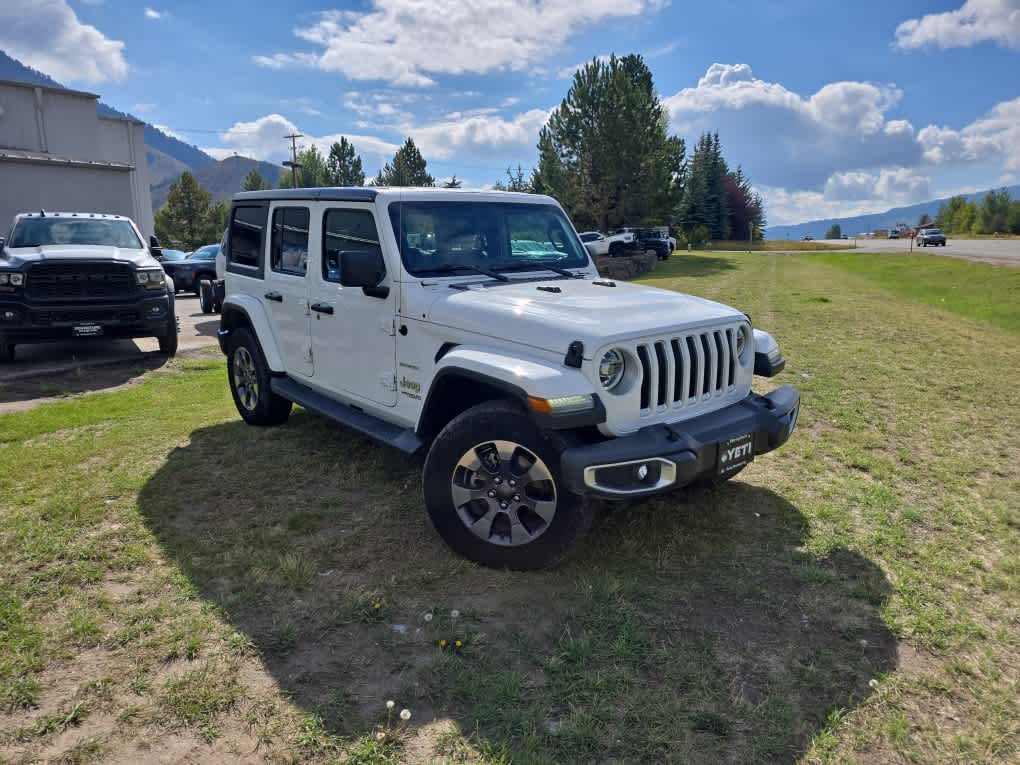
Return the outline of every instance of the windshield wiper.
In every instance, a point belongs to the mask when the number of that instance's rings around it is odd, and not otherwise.
[[[534,261],[501,265],[493,267],[501,271],[511,271],[534,270],[537,265],[539,269],[548,270],[569,278],[584,278],[580,275],[552,264],[548,261],[536,260]]]
[[[509,278],[491,269],[470,264],[444,264],[442,265],[427,269],[428,274],[450,274],[462,271],[467,271],[472,272],[489,277],[502,282],[508,282]]]

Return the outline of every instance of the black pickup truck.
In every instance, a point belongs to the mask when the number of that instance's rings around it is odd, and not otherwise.
[[[114,337],[118,338],[157,337],[161,353],[175,355],[179,341],[172,284],[154,255],[160,254],[154,237],[147,247],[135,223],[122,215],[38,212],[16,215],[8,237],[0,239],[0,362],[13,362],[16,345],[84,338]]]

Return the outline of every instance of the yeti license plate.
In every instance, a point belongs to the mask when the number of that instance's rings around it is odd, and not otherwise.
[[[719,442],[718,447],[717,472],[718,476],[725,476],[730,474],[753,461],[754,455],[754,433],[749,433],[734,438]]]

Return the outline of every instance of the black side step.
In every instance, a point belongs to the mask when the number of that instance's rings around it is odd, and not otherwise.
[[[273,392],[306,408],[314,411],[373,439],[398,449],[408,454],[412,454],[419,450],[423,443],[413,431],[387,422],[369,414],[329,398],[290,378],[285,376],[272,378],[271,385]]]

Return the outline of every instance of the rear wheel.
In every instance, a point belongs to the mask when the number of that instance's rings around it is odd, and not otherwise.
[[[560,473],[560,456],[568,442],[561,434],[540,430],[517,403],[506,401],[494,401],[474,406],[452,420],[435,439],[425,461],[423,480],[425,504],[434,527],[447,544],[460,555],[487,566],[519,570],[539,569],[556,563],[589,532],[595,510],[565,488]]]
[[[239,414],[249,425],[268,426],[281,424],[288,419],[293,403],[271,391],[271,374],[260,346],[248,329],[240,328],[231,332],[228,359],[228,379],[232,396]]]
[[[199,282],[198,293],[201,312],[204,314],[209,314],[214,312],[212,293],[212,284],[207,280],[203,280]]]
[[[619,242],[615,242],[610,245],[609,250],[609,255],[614,258],[622,256],[625,252],[623,244]]]
[[[14,361],[15,353],[15,343],[0,343],[0,363],[10,363]]]

